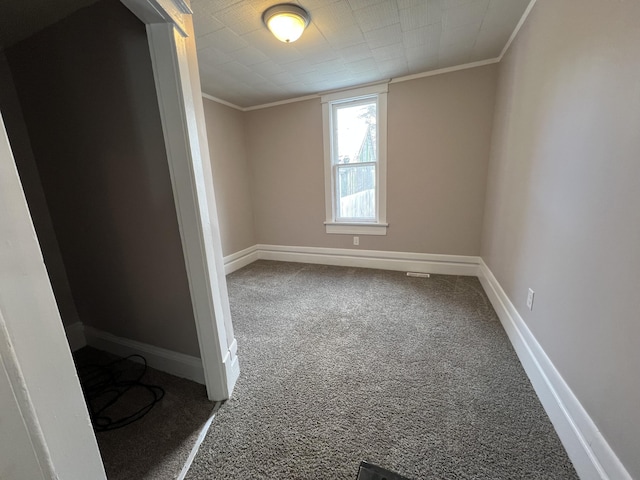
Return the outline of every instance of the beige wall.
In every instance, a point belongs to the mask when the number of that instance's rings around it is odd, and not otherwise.
[[[638,443],[640,436],[640,295],[640,63],[637,51],[640,44],[640,3],[593,0],[539,0],[510,50],[501,62],[481,254],[557,368],[633,477],[640,478]],[[533,312],[525,307],[528,287],[536,292]]]
[[[119,336],[199,357],[199,350],[153,78],[148,44],[144,25],[121,3],[106,0],[86,8],[7,50],[7,55],[22,108],[38,170],[80,319],[86,324]]]
[[[360,249],[469,255],[479,255],[482,217],[496,83],[497,66],[491,65],[389,85],[388,99],[388,151],[387,204],[389,228],[386,236],[360,236]],[[312,100],[246,112],[247,151],[251,169],[257,243],[284,245],[352,248],[352,235],[325,234],[322,116],[320,99]]]
[[[388,102],[388,218],[390,225],[387,239],[381,245],[383,250],[469,255],[479,255],[483,211],[498,67],[491,65],[389,85]]]
[[[248,158],[251,168],[256,232],[258,243],[285,245],[324,245],[324,178],[322,146],[322,114],[320,100],[308,100],[246,113],[247,143]]]
[[[48,207],[31,147],[31,143],[9,66],[4,53],[0,51],[0,108],[20,176],[22,186],[28,199],[29,210],[36,230],[39,244],[41,248],[60,314],[64,325],[70,325],[79,321],[67,275],[51,219]]]
[[[256,244],[253,207],[250,185],[250,174],[246,148],[246,138],[243,112],[205,98],[203,101],[212,169],[223,251],[224,256],[243,250]]]

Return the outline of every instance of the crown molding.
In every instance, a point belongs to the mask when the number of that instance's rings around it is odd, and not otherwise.
[[[500,62],[517,36],[537,1],[538,0],[531,0],[529,4],[525,10],[522,16],[504,47],[501,53],[497,59],[499,63]]]
[[[388,83],[399,83],[426,77],[444,74],[467,69],[479,67],[492,64],[499,62],[499,58],[490,59],[454,66],[435,70],[394,78]]]
[[[383,83],[393,84],[425,77],[449,73],[461,70],[479,67],[500,62],[498,57],[492,59],[484,60],[446,68],[394,78],[383,82],[375,82],[358,85],[344,89],[336,90],[292,98],[274,102],[247,107],[241,107],[213,96],[207,94],[203,92],[202,96],[208,99],[236,109],[245,112],[273,107],[286,104],[320,98],[328,93],[348,91],[372,85],[377,85]]]
[[[202,97],[223,105],[227,106],[234,109],[241,111],[246,111],[246,109],[230,102],[224,100],[202,92]]]
[[[267,108],[273,107],[286,104],[304,101],[317,98],[321,96],[318,94],[312,94],[304,96],[297,97],[274,102],[247,107],[242,110],[249,111]]]

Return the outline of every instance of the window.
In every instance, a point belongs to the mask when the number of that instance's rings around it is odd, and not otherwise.
[[[323,108],[325,161],[325,183],[326,233],[386,235],[386,99],[387,85],[385,84],[326,95],[322,97]]]

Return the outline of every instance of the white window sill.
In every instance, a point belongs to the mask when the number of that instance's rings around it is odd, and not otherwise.
[[[328,234],[346,234],[369,235],[386,235],[387,233],[388,223],[345,223],[325,222],[326,232]]]

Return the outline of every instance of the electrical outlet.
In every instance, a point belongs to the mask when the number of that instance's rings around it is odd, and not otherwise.
[[[531,310],[533,309],[533,304],[535,292],[530,288],[528,290],[527,300],[526,304],[530,311]]]
[[[355,246],[359,246],[359,238],[358,236],[354,236],[353,239],[353,245]]]

